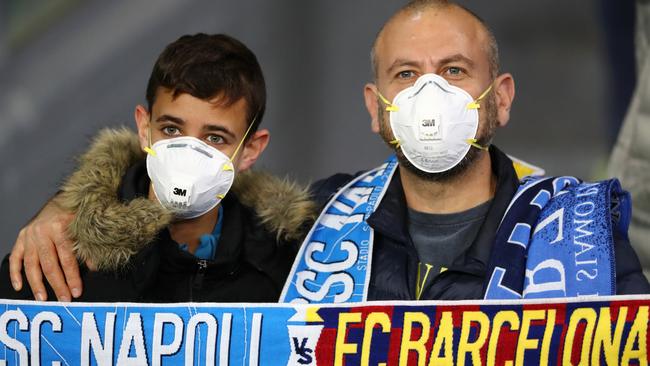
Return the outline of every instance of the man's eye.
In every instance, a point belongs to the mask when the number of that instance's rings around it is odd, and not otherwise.
[[[446,69],[445,72],[447,75],[456,76],[462,75],[463,71],[461,68],[452,66]]]
[[[169,126],[162,128],[162,131],[165,135],[170,136],[175,136],[180,135],[180,131],[178,128],[170,126]]]
[[[404,70],[406,71],[400,71],[397,75],[398,78],[401,79],[407,79],[411,78],[415,76],[415,74],[414,72],[409,70]]]
[[[209,143],[214,144],[220,144],[224,142],[224,138],[218,135],[209,135],[206,137],[206,141]]]

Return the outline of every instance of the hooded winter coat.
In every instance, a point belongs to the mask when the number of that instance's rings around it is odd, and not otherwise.
[[[100,133],[87,153],[81,157],[79,169],[67,180],[57,198],[57,203],[66,209],[77,213],[68,231],[81,267],[84,290],[81,301],[183,302],[190,301],[227,302],[272,302],[277,301],[298,248],[297,240],[301,238],[313,219],[316,208],[306,191],[289,182],[266,174],[253,172],[238,174],[231,191],[223,201],[223,225],[214,260],[200,259],[181,249],[171,237],[167,227],[173,216],[157,202],[147,199],[149,180],[137,136],[127,129],[115,130],[107,129]],[[14,292],[8,281],[8,258],[4,258],[1,273],[7,281],[0,281],[0,298],[32,299],[33,295],[26,285],[21,292]],[[97,271],[90,271],[82,264],[89,260],[97,267]],[[48,299],[56,299],[52,289],[48,287]]]

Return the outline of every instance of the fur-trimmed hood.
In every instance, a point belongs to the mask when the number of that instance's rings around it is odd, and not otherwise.
[[[171,222],[172,214],[158,203],[144,198],[137,198],[125,203],[118,198],[117,192],[123,176],[128,168],[145,157],[135,133],[128,129],[103,129],[94,140],[89,150],[79,158],[79,167],[64,184],[57,200],[58,205],[77,214],[68,229],[68,234],[75,243],[74,249],[81,262],[89,260],[99,269],[117,269],[126,263],[129,258],[154,240],[157,233]],[[281,179],[270,174],[250,171],[237,174],[231,191],[236,194],[241,203],[253,209],[266,228],[285,240],[298,240],[305,234],[306,223],[315,220],[317,206],[310,198],[308,189],[286,179]]]

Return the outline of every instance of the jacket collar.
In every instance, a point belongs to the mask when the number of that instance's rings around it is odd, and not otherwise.
[[[234,270],[233,266],[238,262],[242,251],[241,244],[243,235],[242,208],[234,194],[229,194],[222,200],[223,212],[227,212],[223,218],[223,225],[220,239],[216,251],[215,259],[210,264],[228,271]],[[147,197],[150,185],[150,179],[147,173],[145,161],[143,160],[128,168],[118,190],[118,195],[121,201],[129,202],[136,198]],[[179,248],[178,244],[171,237],[168,229],[164,227],[157,237],[157,245],[172,243],[165,250],[170,254],[162,258],[175,258],[166,264],[174,266],[176,263],[187,270],[195,271],[197,258]]]
[[[145,168],[131,173],[135,175],[125,178],[138,182],[139,186],[126,187],[122,182],[130,168],[144,160],[145,156],[140,147],[137,135],[128,129],[104,129],[95,138],[89,150],[79,158],[79,167],[63,185],[56,201],[63,209],[77,213],[68,229],[68,233],[73,241],[75,253],[81,262],[89,260],[101,270],[115,270],[123,267],[133,255],[149,245],[171,220],[171,214],[159,204],[146,198],[148,185]],[[295,240],[301,237],[308,228],[308,223],[316,214],[316,205],[311,200],[306,188],[282,178],[259,172],[238,173],[231,191],[241,205],[250,208],[262,226],[283,240]]]
[[[497,178],[497,185],[494,197],[487,214],[486,218],[481,227],[476,238],[464,256],[456,260],[450,269],[465,272],[482,275],[486,270],[497,229],[511,199],[515,193],[518,185],[518,179],[510,159],[493,144],[489,150],[493,172]],[[368,218],[367,223],[379,234],[401,244],[414,249],[407,227],[407,207],[405,197],[398,169],[394,175],[381,202],[373,214]]]

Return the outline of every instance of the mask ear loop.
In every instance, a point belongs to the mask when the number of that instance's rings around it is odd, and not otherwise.
[[[386,106],[385,110],[391,112],[397,112],[399,109],[399,107],[393,104],[384,97],[379,91],[380,90],[376,90],[375,93]]]
[[[233,167],[232,163],[235,158],[243,145],[248,135],[256,121],[257,117],[257,113],[256,115],[252,121],[249,125],[242,139],[241,139],[232,156],[229,160],[230,164],[228,164],[224,165],[223,170],[226,171],[234,171],[234,167]]]
[[[481,150],[488,151],[489,147],[490,146],[483,146],[479,144],[478,145],[478,140],[474,138],[470,138],[472,139],[467,139],[466,142],[470,145]]]
[[[489,85],[489,86],[480,96],[473,101],[468,104],[467,109],[476,109],[476,110],[480,109],[480,101],[484,99],[493,88],[494,82]],[[466,141],[468,144],[481,150],[487,151],[490,146],[481,146],[476,138],[466,139]]]
[[[379,91],[380,90],[375,90],[375,93],[386,106],[385,110],[389,112],[397,112],[399,109],[399,107],[393,104],[384,97]],[[396,138],[396,139],[389,141],[389,144],[393,145],[397,148],[398,148],[402,145],[401,144],[400,140]]]
[[[150,154],[150,155],[155,157],[156,155],[155,151],[152,149],[151,130],[151,125],[149,124],[147,131],[148,146],[143,149],[146,153]]]
[[[249,125],[243,137],[240,141],[233,154],[229,159],[229,163],[228,164],[224,164],[222,168],[224,172],[225,171],[234,171],[233,160],[234,160],[252,128],[257,118],[257,113],[253,120]],[[223,199],[225,196],[225,194],[217,194],[218,199]]]
[[[241,139],[230,160],[232,162],[238,153],[243,144],[256,121],[257,117],[257,115],[256,115],[248,127],[242,139]]]
[[[468,103],[467,109],[480,109],[480,104],[479,102],[486,97],[491,90],[492,90],[494,83],[491,83],[487,89],[477,98],[472,102]]]

